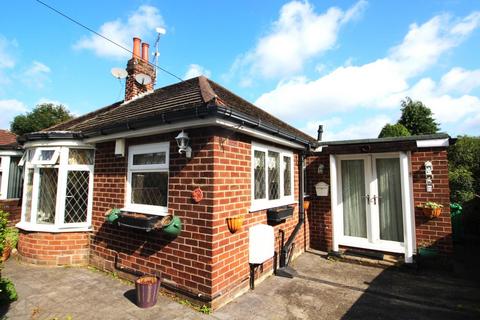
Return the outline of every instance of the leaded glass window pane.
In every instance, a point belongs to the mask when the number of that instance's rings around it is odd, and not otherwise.
[[[40,177],[39,184],[39,192],[37,214],[37,223],[44,224],[53,224],[55,220],[56,199],[57,191],[58,173],[58,169],[54,168],[38,168]]]
[[[256,150],[254,152],[254,199],[264,199],[266,196],[265,184],[266,176],[265,178],[266,173],[265,168],[265,152]]]
[[[284,167],[284,173],[283,171],[284,177],[284,194],[285,196],[289,196],[292,195],[291,184],[291,157],[285,156],[283,157]]]
[[[94,161],[94,150],[90,149],[70,149],[69,152],[69,156],[68,163],[71,165],[93,165]]]
[[[89,183],[89,171],[68,171],[67,179],[67,183],[65,203],[65,212],[64,223],[79,223],[87,221],[88,199]]]
[[[165,164],[166,160],[166,153],[164,152],[157,152],[153,153],[135,154],[133,156],[133,165],[144,165],[161,164]]]
[[[26,175],[27,182],[26,186],[26,190],[25,197],[26,197],[25,204],[25,220],[26,222],[30,222],[31,218],[31,209],[32,199],[33,183],[33,179],[34,169],[28,169]]]
[[[138,204],[167,207],[168,191],[168,172],[134,172],[132,175],[132,198],[131,203]]]
[[[280,195],[280,156],[278,152],[268,151],[268,189],[269,199],[271,200],[275,199],[279,199]]]

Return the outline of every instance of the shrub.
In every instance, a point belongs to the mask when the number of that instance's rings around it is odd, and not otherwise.
[[[392,137],[410,136],[411,135],[408,129],[403,125],[399,123],[393,125],[389,124],[386,124],[382,129],[379,135],[379,138]]]
[[[0,305],[6,304],[17,300],[18,296],[14,285],[12,281],[6,278],[2,278],[1,280],[0,278]]]
[[[450,185],[451,193],[450,197],[452,202],[464,203],[470,200],[474,197],[474,180],[472,172],[464,167],[458,168],[451,168],[449,174],[449,181]]]
[[[3,251],[8,240],[9,245],[16,244],[18,237],[18,231],[11,229],[15,228],[7,228],[8,220],[8,213],[0,210],[0,257],[3,253]],[[12,281],[6,278],[0,278],[0,305],[6,304],[13,301],[17,300],[17,293],[14,285]]]

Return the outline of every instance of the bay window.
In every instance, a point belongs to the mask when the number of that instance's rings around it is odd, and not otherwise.
[[[61,231],[70,230],[74,231],[88,229],[91,225],[91,219],[93,192],[94,149],[90,146],[77,143],[70,143],[75,146],[64,146],[57,144],[52,144],[47,147],[38,147],[26,145],[26,150],[24,156],[20,162],[24,167],[24,180],[22,218],[17,227],[27,230],[38,231]]]
[[[169,158],[169,142],[163,142],[161,143],[155,143],[130,146],[128,152],[127,196],[124,210],[127,211],[151,214],[163,215],[167,213],[168,199]]]
[[[280,206],[290,204],[294,202],[293,189],[293,154],[292,152],[258,144],[252,144],[252,206],[250,210],[253,211]]]

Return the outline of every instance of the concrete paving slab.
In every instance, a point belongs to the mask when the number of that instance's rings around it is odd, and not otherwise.
[[[477,278],[467,279],[455,277],[451,274],[426,271],[405,270],[394,267],[385,269],[327,260],[320,252],[311,251],[300,256],[292,263],[299,275],[293,279],[282,278],[273,276],[256,285],[254,290],[248,292],[210,315],[204,315],[167,297],[160,296],[157,305],[150,309],[140,309],[128,298],[134,285],[122,282],[103,273],[85,268],[48,268],[26,265],[13,260],[8,260],[2,274],[12,279],[16,286],[20,299],[12,304],[6,314],[9,319],[64,319],[70,315],[73,320],[84,319],[201,319],[224,320],[309,319],[480,319],[480,284]]]

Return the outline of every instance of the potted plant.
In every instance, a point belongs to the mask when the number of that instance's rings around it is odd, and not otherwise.
[[[137,303],[138,307],[143,308],[147,308],[152,307],[156,304],[158,295],[158,291],[160,282],[158,277],[152,276],[143,276],[138,278],[135,282],[136,295],[137,299]]]
[[[440,216],[443,205],[434,202],[429,201],[418,207],[422,209],[423,214],[427,217],[431,219]]]
[[[9,257],[13,249],[16,248],[18,241],[18,229],[17,229],[13,227],[7,227],[5,231],[5,242],[3,250],[2,259],[4,263]]]

